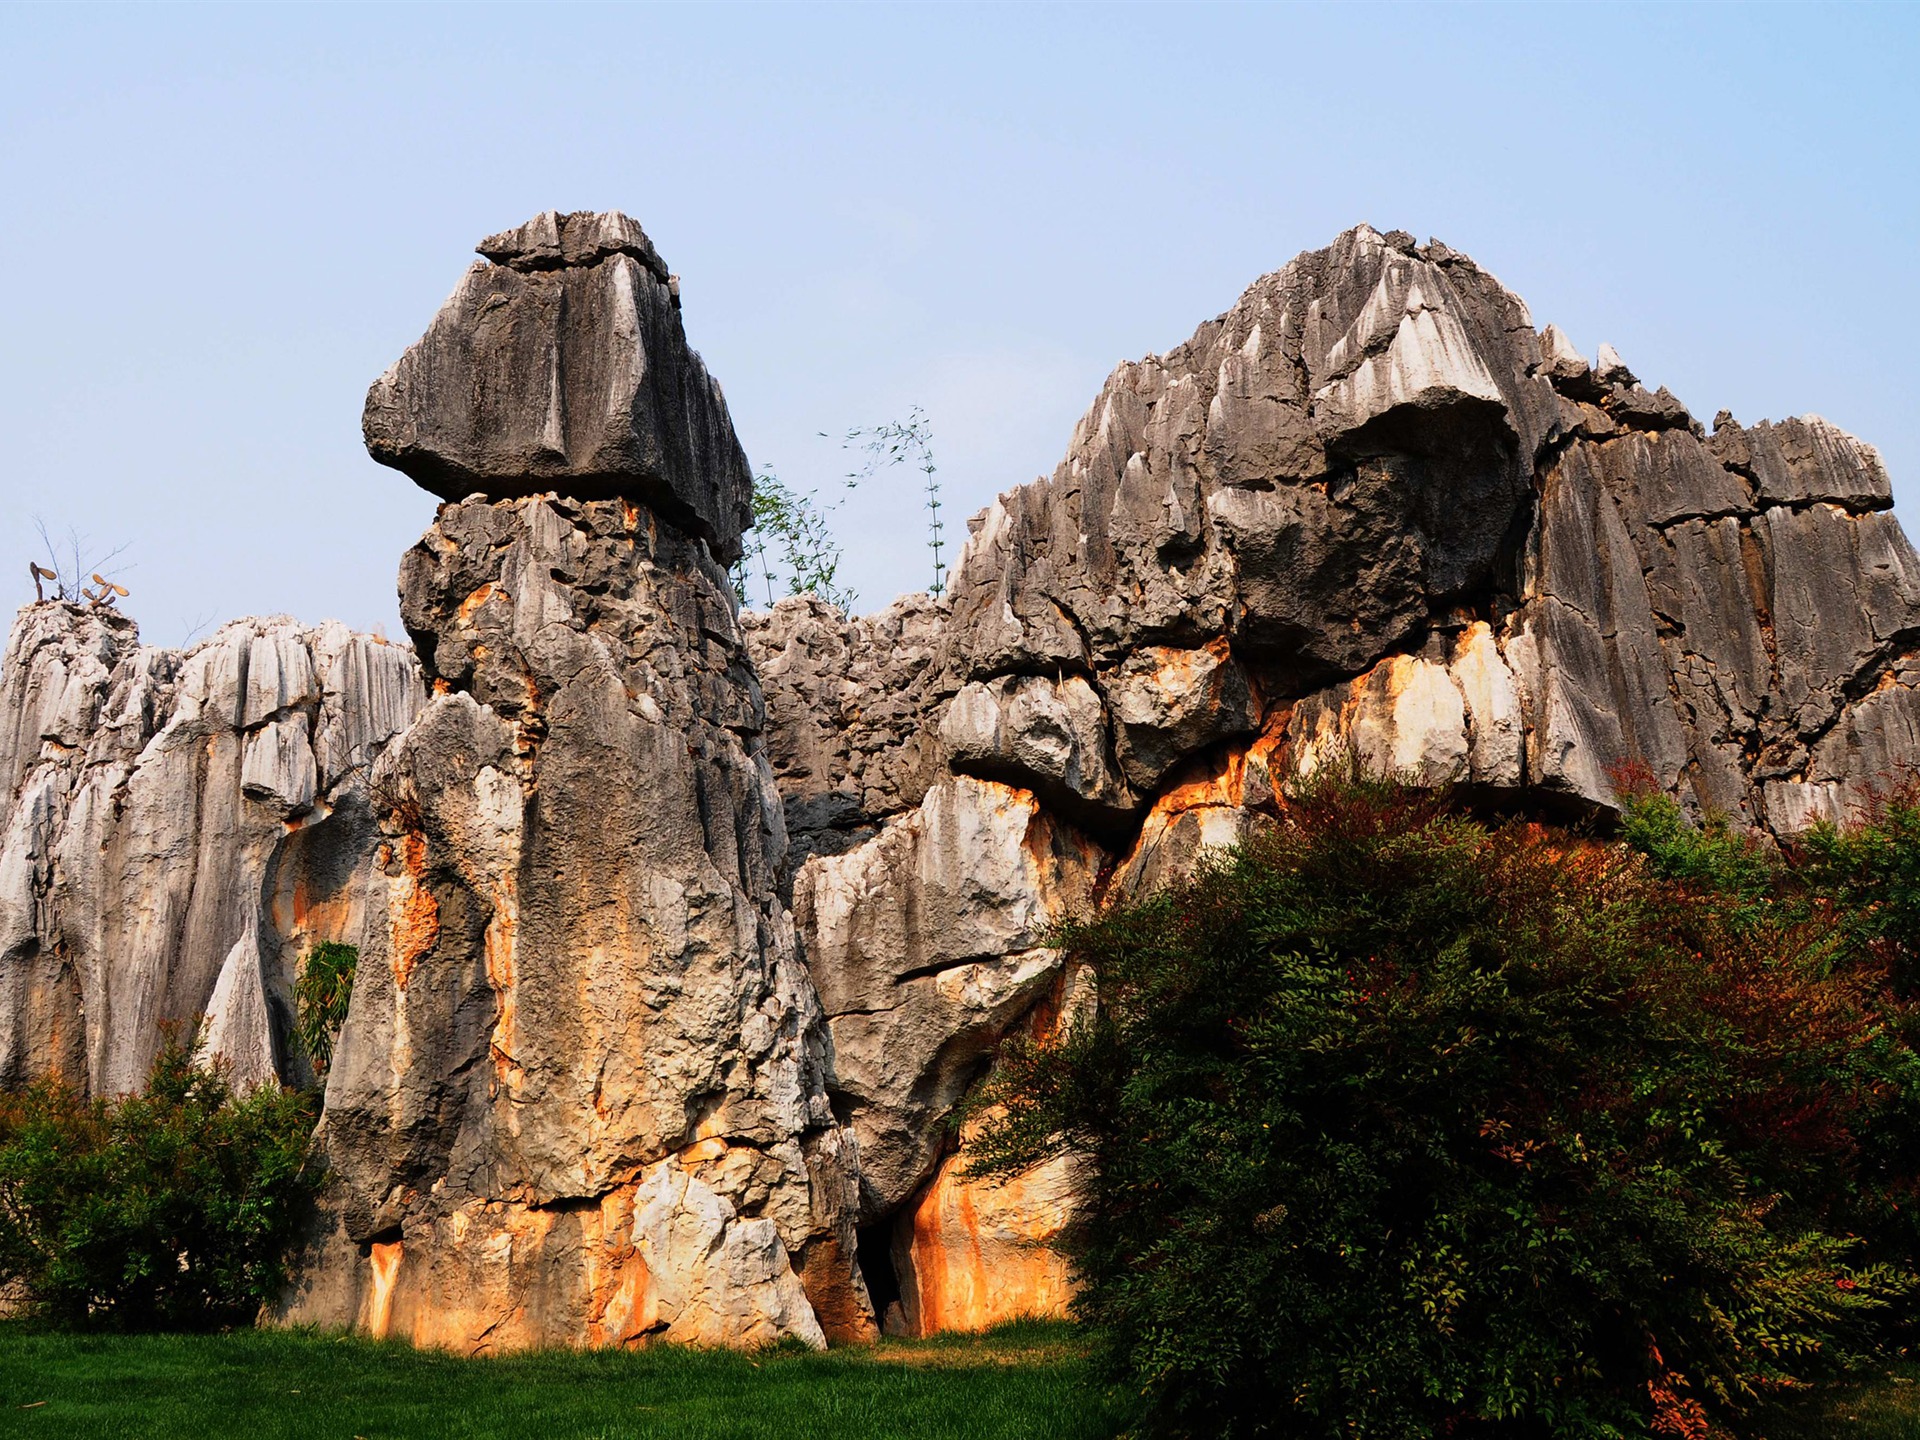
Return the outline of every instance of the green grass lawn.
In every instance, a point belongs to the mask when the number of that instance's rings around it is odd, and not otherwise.
[[[1920,1440],[1920,1364],[1907,1362],[1882,1379],[1836,1388],[1792,1405],[1784,1405],[1754,1417],[1754,1432],[1766,1440],[1895,1440]]]
[[[1118,1429],[1117,1410],[1086,1378],[1084,1355],[1069,1327],[1023,1322],[988,1333],[809,1353],[784,1350],[746,1354],[662,1348],[633,1352],[553,1352],[485,1359],[464,1359],[338,1335],[268,1330],[201,1336],[113,1336],[58,1333],[0,1322],[0,1436],[123,1437],[127,1440],[244,1437],[248,1440],[493,1440],[625,1440],[629,1437],[672,1437],[676,1440],[867,1440],[987,1440],[991,1437],[1104,1440]]]
[[[556,1352],[473,1360],[325,1333],[264,1330],[218,1335],[76,1335],[0,1321],[0,1437],[124,1437],[128,1440],[355,1440],[625,1440],[629,1437],[672,1437],[676,1440],[995,1440],[999,1437],[1110,1440],[1120,1427],[1120,1405],[1089,1382],[1082,1347],[1069,1326],[1024,1322],[988,1333],[811,1353],[784,1350],[751,1354],[661,1348],[637,1352]],[[1752,1418],[1755,1440],[1920,1440],[1920,1362],[1871,1383],[1840,1389]]]

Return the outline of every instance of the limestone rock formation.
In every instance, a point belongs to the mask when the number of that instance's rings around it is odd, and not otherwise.
[[[308,1078],[306,1058],[289,1047],[292,981],[304,952],[321,939],[362,943],[375,919],[368,908],[376,834],[367,789],[372,762],[424,703],[412,650],[332,624],[307,630],[284,618],[235,622],[185,652],[140,646],[133,621],[109,609],[45,601],[19,613],[0,670],[0,1084],[54,1074],[92,1093],[122,1093],[142,1083],[167,1024],[190,1028],[204,1017],[203,1048],[227,1059],[241,1083]]]
[[[953,1057],[979,1057],[1056,995],[1057,963],[1009,913],[1049,915],[1160,884],[1265,825],[1294,777],[1347,759],[1424,784],[1453,784],[1536,811],[1605,810],[1617,764],[1642,762],[1692,809],[1713,808],[1782,837],[1844,809],[1920,757],[1920,564],[1891,515],[1888,476],[1872,449],[1814,416],[1744,429],[1723,416],[1709,436],[1669,392],[1645,388],[1609,346],[1591,364],[1488,274],[1446,246],[1360,227],[1266,277],[1178,349],[1115,370],[1052,476],[1006,493],[976,519],[934,626],[919,625],[904,669],[874,639],[898,633],[904,606],[852,621],[812,602],[784,601],[747,631],[768,687],[774,755],[811,757],[779,768],[789,815],[834,815],[836,842],[801,860],[792,883],[801,945],[831,1018],[839,1102],[860,1141],[862,1224],[890,1227],[894,1278],[914,1327],[968,1322],[973,1303],[915,1299],[971,1293],[981,1254],[997,1253],[998,1295],[1012,1306],[1057,1304],[1050,1278],[1004,1255],[1006,1205],[1059,1206],[969,1193],[963,1208],[939,1121],[955,1096]],[[963,796],[989,784],[1000,824],[977,824],[958,849],[931,843]],[[975,1004],[930,1003],[964,974]]]
[[[716,383],[684,339],[676,283],[641,228],[623,214],[549,213],[479,244],[488,263],[473,264],[422,338],[371,388],[364,416],[365,439],[374,458],[398,468],[444,500],[467,496],[516,497],[552,490],[580,499],[622,497],[638,502],[705,540],[722,564],[739,558],[741,531],[751,523],[751,475]]]
[[[784,813],[761,739],[765,714],[721,559],[736,552],[745,467],[722,402],[680,334],[657,258],[630,220],[579,215],[541,219],[481,246],[491,257],[369,399],[369,443],[378,455],[404,425],[410,465],[429,449],[487,477],[490,492],[448,504],[401,566],[401,602],[433,699],[377,766],[372,792],[384,835],[374,890],[387,924],[367,949],[328,1085],[321,1134],[336,1182],[330,1219],[287,1314],[472,1351],[555,1344],[756,1343],[872,1333],[871,1308],[854,1265],[855,1156],[828,1103],[827,1033],[777,882],[787,849]],[[613,384],[605,433],[555,432],[554,454],[521,441]],[[550,373],[552,390],[513,381],[466,409],[466,379]]]
[[[757,739],[763,721],[724,575],[703,543],[627,502],[544,498],[449,505],[402,566],[402,605],[436,695],[381,763],[373,787],[387,837],[380,886],[388,924],[363,962],[327,1092],[323,1135],[339,1184],[339,1239],[325,1248],[293,1313],[467,1349],[668,1339],[738,1344],[823,1335],[795,1266],[831,1296],[854,1283],[835,1222],[850,1175],[826,1098],[820,1014],[774,885],[785,842],[780,803]],[[370,1263],[380,1245],[396,1246],[388,1274]]]
[[[966,1327],[1064,1304],[1070,1277],[1043,1242],[1071,1218],[1070,1165],[994,1183],[966,1176],[952,1122],[1009,1033],[1046,1033],[1097,1000],[1047,942],[1056,919],[1164,883],[1273,822],[1299,776],[1349,761],[1531,813],[1604,814],[1618,764],[1643,763],[1679,799],[1780,838],[1851,807],[1920,757],[1920,562],[1892,515],[1889,476],[1873,449],[1817,417],[1706,428],[1603,344],[1591,360],[1462,254],[1362,226],[1267,276],[1175,350],[1118,367],[1075,430],[1061,466],[975,516],[945,597],[908,596],[864,618],[803,598],[743,616],[724,576],[748,516],[748,473],[719,392],[683,338],[671,276],[638,226],[621,215],[547,214],[491,240],[429,330],[368,396],[368,446],[450,502],[402,565],[402,607],[418,654],[336,628],[243,620],[186,653],[148,649],[112,610],[39,603],[20,612],[0,674],[0,1084],[58,1072],[100,1091],[137,1084],[164,1020],[203,1021],[198,1042],[250,1081],[308,1078],[284,1043],[292,966],[316,938],[359,944],[361,970],[328,1083],[321,1138],[338,1181],[287,1315],[473,1350],[672,1339],[733,1343]]]

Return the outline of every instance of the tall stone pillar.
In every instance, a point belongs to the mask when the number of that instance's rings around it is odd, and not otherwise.
[[[401,566],[401,606],[432,692],[426,710],[375,767],[386,928],[364,955],[326,1096],[321,1138],[334,1173],[327,1222],[287,1313],[462,1350],[674,1341],[731,1344],[870,1333],[871,1313],[853,1261],[854,1161],[827,1104],[824,1021],[774,878],[787,844],[780,800],[763,752],[764,710],[725,573],[749,516],[751,476],[718,388],[684,340],[675,285],[638,225],[621,215],[548,214],[491,241],[426,333],[370,391],[365,422],[370,451],[449,500]]]

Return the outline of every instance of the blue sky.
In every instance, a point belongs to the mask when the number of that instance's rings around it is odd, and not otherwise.
[[[1649,384],[1667,384],[1704,420],[1724,405],[1744,421],[1816,410],[1882,448],[1904,513],[1920,493],[1919,367],[1905,282],[1920,251],[1920,6],[1137,6],[81,6],[0,9],[0,244],[8,277],[0,361],[0,535],[14,554],[0,598],[24,600],[33,517],[129,548],[130,609],[151,641],[177,644],[195,623],[271,611],[396,630],[397,557],[432,517],[432,499],[364,456],[357,427],[365,388],[422,330],[484,236],[549,207],[627,209],[682,276],[688,334],[722,380],[749,456],[797,484],[831,486],[848,458],[819,435],[927,410],[954,533],[992,494],[1051,469],[1107,372],[1120,360],[1175,346],[1258,276],[1358,221],[1438,237],[1474,256],[1590,353],[1607,340]],[[854,492],[836,518],[864,609],[927,581],[917,495],[906,476]]]

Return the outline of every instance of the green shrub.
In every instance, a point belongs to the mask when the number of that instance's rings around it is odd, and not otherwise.
[[[1674,800],[1658,790],[1650,773],[1629,768],[1614,776],[1621,796],[1624,842],[1645,855],[1655,874],[1681,885],[1693,902],[1679,913],[1706,916],[1766,949],[1798,948],[1804,964],[1887,989],[1890,999],[1872,1008],[1872,1030],[1845,1074],[1805,1076],[1806,1086],[1849,1084],[1870,1095],[1871,1124],[1855,1126],[1850,1164],[1822,1175],[1819,1187],[1798,1186],[1805,1203],[1818,1205],[1827,1229],[1861,1236],[1868,1251],[1912,1266],[1920,1255],[1920,1009],[1913,1004],[1920,984],[1920,781],[1911,779],[1879,795],[1842,826],[1822,821],[1777,855],[1713,814],[1692,825]],[[1920,1316],[1910,1303],[1902,1313],[1908,1342],[1920,1331]]]
[[[86,1102],[50,1081],[0,1100],[0,1286],[17,1287],[32,1310],[58,1323],[126,1328],[199,1328],[246,1322],[279,1293],[288,1254],[318,1183],[307,1156],[317,1107],[313,1097],[269,1086],[236,1096],[220,1069],[197,1066],[187,1048],[171,1038],[155,1062],[144,1094]]]
[[[1920,988],[1920,780],[1909,779],[1879,798],[1854,822],[1844,827],[1825,822],[1816,825],[1794,846],[1794,868],[1812,890],[1831,907],[1831,913],[1849,929],[1851,939],[1872,949],[1888,968],[1896,984],[1909,994]]]
[[[1576,841],[1521,823],[1489,828],[1450,811],[1444,799],[1365,782],[1326,779],[1293,796],[1277,829],[1163,893],[1066,928],[1057,942],[1099,971],[1100,1009],[1062,1036],[1012,1046],[981,1096],[975,1172],[1008,1172],[1067,1147],[1088,1155],[1095,1174],[1068,1243],[1108,1366],[1142,1395],[1148,1428],[1167,1434],[1359,1437],[1712,1435],[1761,1393],[1803,1382],[1871,1350],[1910,1276],[1856,1238],[1863,1136],[1910,1104],[1916,1067],[1908,1014],[1877,966],[1800,903],[1757,921],[1780,867],[1724,829],[1689,831],[1677,814],[1644,813],[1643,847]]]
[[[310,1060],[317,1076],[324,1077],[331,1065],[334,1045],[348,1012],[358,959],[356,946],[330,941],[313,945],[302,962],[295,986],[297,1015],[294,1038]]]

